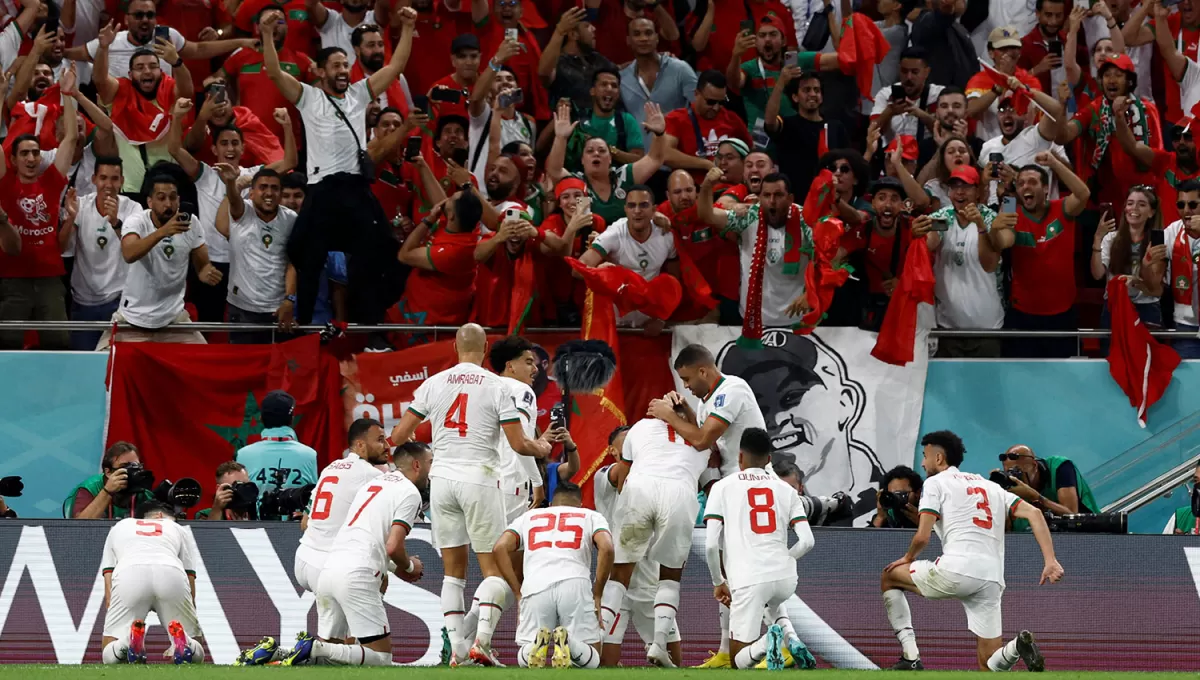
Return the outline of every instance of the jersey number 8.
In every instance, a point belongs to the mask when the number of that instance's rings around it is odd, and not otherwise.
[[[747,490],[747,500],[750,507],[750,527],[753,533],[760,534],[771,534],[777,530],[777,519],[774,510],[774,501],[773,490],[767,486],[759,488],[752,488]]]

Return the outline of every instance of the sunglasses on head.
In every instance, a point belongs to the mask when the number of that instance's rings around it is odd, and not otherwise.
[[[156,18],[156,11],[139,11],[128,14],[133,18],[139,20],[152,19]]]
[[[1003,453],[999,455],[999,460],[1002,462],[1006,460],[1012,461],[1016,461],[1023,457],[1033,457],[1026,454],[1010,453]]]
[[[1200,207],[1200,201],[1177,201],[1176,204],[1177,209],[1180,210],[1187,208],[1194,210]]]

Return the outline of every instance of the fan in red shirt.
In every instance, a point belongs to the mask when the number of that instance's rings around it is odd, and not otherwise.
[[[739,139],[752,146],[751,136],[744,121],[725,107],[727,95],[725,74],[715,70],[708,70],[700,74],[697,82],[694,101],[690,106],[672,111],[666,115],[666,139],[669,149],[665,160],[670,167],[690,170],[695,181],[702,181],[707,170],[712,167],[721,141],[727,138]]]
[[[452,73],[435,81],[428,91],[432,115],[436,119],[444,115],[455,115],[469,118],[468,106],[470,94],[478,79],[481,55],[479,38],[470,32],[455,37],[450,45]]]
[[[191,74],[171,43],[164,40],[155,40],[154,51],[138,49],[130,59],[128,78],[115,79],[108,73],[108,49],[117,34],[111,22],[99,33],[99,45],[94,60],[93,80],[100,104],[112,106],[111,117],[116,133],[127,142],[138,145],[161,139],[170,127],[172,107],[177,98],[190,99],[194,93]],[[159,62],[160,58],[175,65],[175,79],[162,73]]]
[[[204,102],[184,140],[184,147],[198,160],[211,165],[219,162],[211,150],[214,145],[213,132],[231,126],[241,130],[244,148],[242,162],[247,167],[275,163],[283,158],[284,150],[280,140],[272,130],[249,109],[243,106],[231,106],[228,96],[220,94],[219,88],[224,86],[224,81],[216,80],[209,83],[205,90]],[[277,128],[281,127],[275,120],[273,113],[270,122]],[[298,145],[300,140],[293,131],[293,137]]]
[[[448,161],[465,164],[468,158],[468,119],[451,115],[440,117],[437,121],[435,132],[432,138],[423,135],[421,156],[436,186],[428,185],[424,178],[426,174],[410,163],[404,164],[402,177],[413,196],[412,220],[419,220],[425,217],[447,192],[452,193],[455,185],[451,177]],[[473,184],[475,180],[466,169],[461,169]]]
[[[273,132],[279,141],[283,141],[282,128],[274,121],[273,113],[276,108],[287,107],[297,141],[303,146],[303,121],[297,110],[272,83],[265,69],[262,51],[243,47],[232,53],[214,77],[222,77],[236,89],[236,96],[231,96],[231,100],[248,109]],[[271,22],[275,27],[275,42],[282,69],[303,83],[312,83],[315,77],[313,61],[306,54],[289,47],[286,39],[291,29],[282,9],[277,6],[270,5],[261,10],[255,21],[255,35],[261,35],[261,26]]]
[[[421,56],[410,60],[404,74],[413,93],[426,93],[454,66],[454,57],[447,64],[447,56],[457,52],[452,48],[460,35],[472,33],[473,28],[470,15],[464,12],[448,11],[439,0],[412,0],[411,6],[418,14],[412,46],[412,54]],[[398,33],[393,30],[393,37],[398,37]]]
[[[1179,219],[1179,212],[1176,206],[1177,188],[1182,182],[1200,177],[1200,163],[1197,156],[1197,150],[1192,130],[1194,119],[1189,116],[1178,121],[1170,128],[1173,142],[1173,152],[1164,152],[1158,154],[1161,164],[1157,169],[1162,178],[1158,185],[1158,194],[1163,215],[1163,224],[1168,225]]]
[[[680,55],[680,32],[675,20],[673,7],[670,0],[623,0],[623,2],[602,2],[597,9],[598,13],[595,22],[596,49],[615,64],[622,65],[634,60],[634,54],[628,43],[627,36],[629,23],[636,18],[647,18],[655,23],[660,39],[661,51],[670,52],[676,56]]]
[[[795,47],[795,30],[790,10],[778,0],[745,0],[741,2],[725,0],[708,0],[706,4],[712,20],[696,11],[685,22],[685,32],[696,45],[696,37],[703,31],[707,37],[702,40],[698,50],[697,71],[711,69],[724,69],[731,59],[736,41],[740,33],[738,29],[742,22],[749,20],[755,26],[759,26],[765,16],[773,14],[775,20],[783,23],[783,33],[789,46]],[[744,60],[752,60],[758,57],[756,51],[752,48],[744,54]]]
[[[413,159],[403,158],[409,139],[421,139],[412,136],[428,123],[428,117],[419,112],[405,118],[398,109],[389,107],[381,110],[372,134],[372,139],[368,144],[368,151],[376,165],[376,181],[371,185],[372,191],[380,203],[386,217],[398,231],[398,235],[402,242],[411,231],[412,221],[416,206],[414,193],[404,180],[404,163],[422,165],[420,153]]]
[[[31,135],[23,135],[13,141],[11,158],[0,164],[0,208],[19,237],[14,244],[11,233],[0,239],[5,247],[0,255],[0,320],[31,320],[66,321],[65,292],[61,277],[65,272],[61,254],[73,225],[74,214],[69,212],[67,221],[60,230],[60,201],[68,182],[65,172],[70,168],[78,138],[76,103],[70,95],[66,96],[63,113],[64,133],[55,162],[40,175],[41,151],[37,138]],[[46,349],[66,349],[68,345],[67,333],[61,332],[40,333],[40,346]],[[0,333],[0,349],[20,349],[25,338],[22,331]],[[75,91],[75,75],[73,67],[63,78],[62,89],[68,95]]]
[[[591,212],[586,183],[580,178],[568,177],[559,181],[555,187],[555,198],[560,209],[546,217],[540,228],[545,235],[547,246],[553,256],[546,261],[546,286],[555,306],[555,316],[560,324],[577,324],[587,288],[581,279],[573,276],[571,268],[561,258],[578,258],[586,251],[592,235],[602,233],[605,228],[605,220]]]
[[[173,27],[189,42],[215,41],[220,37],[213,28],[231,23],[231,18],[225,9],[225,2],[210,0],[161,0],[157,3],[158,25]],[[194,77],[203,82],[212,72],[210,59],[198,58],[188,60],[188,66]]]
[[[736,315],[739,297],[740,271],[737,244],[722,237],[711,226],[699,219],[695,206],[698,193],[695,181],[687,171],[677,170],[670,175],[667,185],[668,200],[658,205],[658,211],[670,219],[676,238],[676,248],[682,258],[685,254],[695,266],[721,304],[710,312],[711,317],[705,317],[706,322],[717,323],[721,313]],[[720,322],[724,324],[733,324],[733,318],[729,317]]]
[[[54,69],[43,61],[43,57],[51,48],[55,40],[54,35],[46,32],[43,26],[34,42],[32,49],[17,71],[5,105],[10,110],[7,131],[5,150],[11,151],[11,141],[20,135],[29,134],[37,136],[42,149],[47,150],[55,148],[58,142],[55,136],[55,124],[62,111],[60,100],[60,88],[55,82]],[[24,94],[24,101],[17,100]]]
[[[843,299],[852,303],[856,317],[844,320],[875,331],[880,328],[888,303],[898,283],[912,238],[910,217],[903,212],[906,193],[900,181],[893,177],[882,177],[871,186],[873,218],[847,231],[841,239],[840,244],[856,274],[856,280],[849,281],[837,291],[835,306],[841,307]]]
[[[523,6],[520,0],[494,0],[494,13],[474,17],[477,23],[476,31],[482,43],[482,52],[489,60],[493,58],[502,42],[511,37],[514,32],[521,49],[516,55],[503,62],[511,68],[525,97],[520,110],[541,121],[548,120],[551,114],[547,91],[538,74],[538,65],[541,55],[541,48],[530,27],[522,20]]]
[[[285,47],[294,52],[304,54],[312,53],[319,45],[314,26],[310,21],[306,0],[245,0],[237,9],[233,18],[236,27],[247,33],[253,33],[264,9],[272,7],[282,10],[286,22]]]
[[[1090,192],[1088,186],[1065,164],[1052,153],[1042,151],[1034,158],[1035,164],[1020,169],[1015,183],[1020,206],[1014,231],[1015,241],[1011,250],[1012,268],[1011,308],[1005,316],[1005,328],[1026,330],[1069,330],[1077,328],[1075,266],[1076,218],[1086,207]],[[1017,341],[1010,344],[1011,356],[1052,358],[1074,356],[1074,338]],[[1070,195],[1066,199],[1048,201],[1049,177],[1039,166],[1049,167]]]

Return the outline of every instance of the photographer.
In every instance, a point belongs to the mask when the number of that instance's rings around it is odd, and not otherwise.
[[[1196,519],[1200,516],[1200,463],[1194,468],[1192,481],[1193,485],[1190,497],[1190,504],[1176,510],[1171,521],[1168,525],[1166,533],[1173,533],[1178,535],[1187,534],[1195,535],[1200,534],[1200,520]]]
[[[910,467],[901,465],[890,470],[883,479],[877,497],[877,512],[871,521],[871,526],[882,528],[917,528],[919,524],[918,510],[923,483],[922,478]]]
[[[86,479],[77,486],[64,501],[63,514],[66,518],[89,519],[108,519],[131,517],[137,504],[154,498],[149,488],[153,485],[153,476],[143,469],[136,446],[126,442],[116,442],[106,451],[102,460],[102,472]]]
[[[0,479],[0,519],[10,518],[14,519],[18,517],[17,513],[6,505],[4,497],[18,497],[22,495],[24,485],[20,476],[9,476]]]
[[[273,488],[276,480],[281,480],[280,489],[297,488],[316,484],[318,473],[316,451],[298,441],[297,434],[292,426],[297,401],[284,390],[273,390],[263,397],[260,407],[262,429],[261,440],[242,448],[235,453],[234,459],[243,466],[247,477],[243,481],[253,481],[257,484],[260,500],[264,493]]]
[[[1031,448],[1024,445],[1015,445],[999,456],[1003,466],[1003,473],[1011,479],[1014,484],[1008,490],[1040,510],[1059,516],[1080,513],[1096,514],[1099,506],[1093,497],[1089,486],[1072,461],[1064,457],[1051,456],[1044,459],[1036,457]],[[1025,530],[1014,522],[1014,531]]]
[[[240,485],[248,483],[250,479],[246,467],[236,461],[228,461],[218,466],[216,473],[217,490],[213,500],[212,507],[198,511],[194,519],[245,521],[254,519],[254,510],[257,494],[248,498],[237,493]]]

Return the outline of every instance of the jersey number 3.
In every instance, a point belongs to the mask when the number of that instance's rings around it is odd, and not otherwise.
[[[457,430],[460,437],[466,437],[468,426],[466,420],[466,413],[467,409],[468,395],[460,393],[455,399],[445,417],[443,426],[448,429]]]
[[[976,506],[979,509],[983,510],[985,515],[983,518],[977,517],[972,518],[973,523],[979,527],[985,529],[991,529],[993,526],[993,517],[986,489],[979,487],[968,487],[967,492],[968,496],[977,495],[981,497]]]
[[[747,498],[750,509],[750,528],[754,534],[771,534],[777,530],[777,519],[774,510],[774,501],[773,490],[767,486],[760,488],[752,488],[747,490]]]

